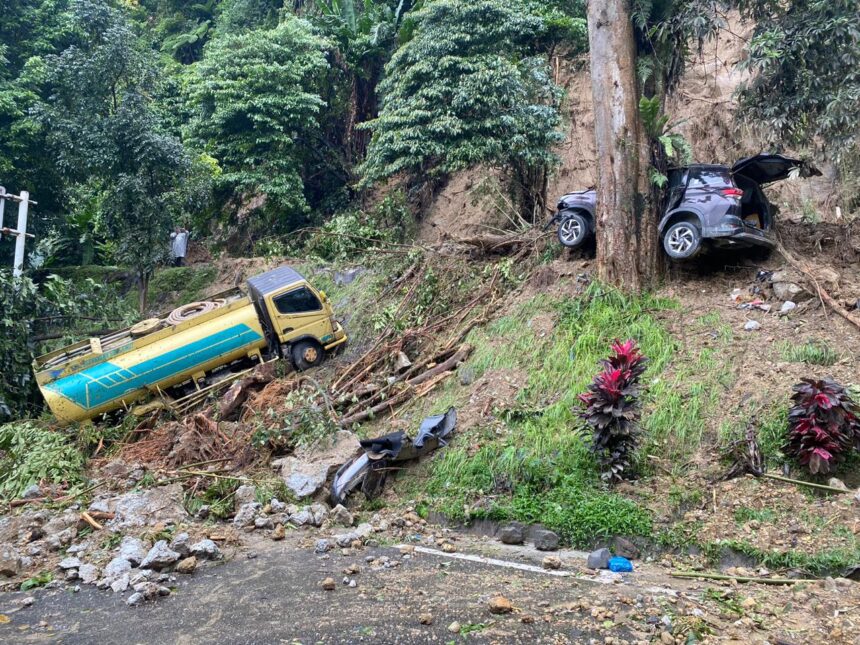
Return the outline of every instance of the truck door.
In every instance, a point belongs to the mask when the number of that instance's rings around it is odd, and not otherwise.
[[[304,336],[313,336],[318,340],[332,333],[330,320],[324,309],[320,297],[307,285],[299,285],[271,297],[269,308],[275,332],[282,343]]]

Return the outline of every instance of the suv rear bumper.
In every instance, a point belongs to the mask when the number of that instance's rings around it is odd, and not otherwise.
[[[718,244],[723,245],[735,245],[733,244],[760,246],[774,248],[776,243],[767,231],[744,224],[742,220],[735,216],[725,216],[717,226],[703,228],[701,237],[712,239]]]

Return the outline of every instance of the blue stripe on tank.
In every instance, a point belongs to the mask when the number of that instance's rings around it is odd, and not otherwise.
[[[122,367],[109,362],[101,363],[46,385],[45,389],[58,393],[84,409],[91,409],[119,399],[132,392],[157,383],[177,374],[191,372],[197,367],[219,356],[252,344],[261,339],[261,335],[246,325],[240,324],[130,367]]]

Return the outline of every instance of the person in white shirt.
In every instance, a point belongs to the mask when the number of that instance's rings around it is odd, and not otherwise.
[[[185,258],[187,250],[188,237],[189,233],[184,227],[176,226],[174,232],[171,233],[171,254],[173,258],[173,266],[179,267],[184,265]]]

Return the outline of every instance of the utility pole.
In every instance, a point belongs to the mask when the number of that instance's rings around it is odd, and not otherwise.
[[[35,201],[29,200],[29,192],[23,191],[18,195],[7,193],[4,187],[0,186],[0,235],[4,234],[16,237],[13,265],[13,278],[21,277],[23,270],[25,243],[26,238],[34,238],[34,235],[26,232],[29,204],[38,205]],[[5,204],[7,200],[18,202],[18,208],[17,229],[12,229],[4,226]]]

